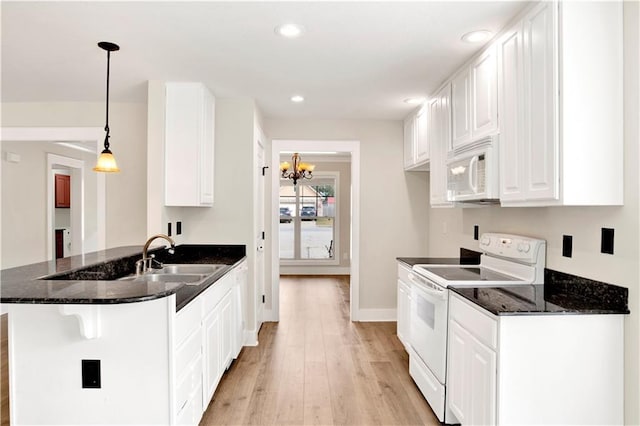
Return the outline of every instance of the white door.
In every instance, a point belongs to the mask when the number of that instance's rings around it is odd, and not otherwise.
[[[263,321],[264,305],[264,298],[265,292],[264,288],[265,272],[264,250],[265,244],[265,222],[264,218],[265,212],[265,181],[268,177],[268,168],[265,168],[264,139],[261,132],[257,129],[256,153],[257,163],[259,168],[258,173],[258,179],[256,191],[255,219],[256,223],[255,229],[259,232],[256,238],[256,268],[255,275],[256,291],[254,296],[256,297],[255,304],[256,317],[255,322],[256,326],[255,330],[258,332]]]

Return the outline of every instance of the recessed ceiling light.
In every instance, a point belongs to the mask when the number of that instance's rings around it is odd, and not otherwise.
[[[291,23],[283,24],[276,27],[274,31],[277,34],[287,38],[295,38],[300,36],[304,32],[304,28],[299,25]]]
[[[425,102],[425,98],[423,97],[416,97],[412,98],[408,98],[403,101],[408,104],[415,105],[421,104]]]
[[[295,95],[291,97],[290,100],[295,103],[300,103],[304,101],[304,97],[300,95]]]
[[[465,34],[461,37],[461,40],[468,43],[477,43],[485,41],[490,39],[492,35],[493,35],[491,31],[485,30],[478,30],[476,31],[472,31]]]

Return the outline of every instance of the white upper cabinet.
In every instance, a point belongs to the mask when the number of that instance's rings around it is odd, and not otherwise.
[[[447,192],[447,166],[446,168],[447,155],[451,148],[451,84],[446,84],[429,103],[429,114],[428,116],[430,124],[429,129],[430,153],[430,203],[432,207],[450,207],[454,204],[448,201]]]
[[[471,78],[471,106],[470,110],[471,116],[471,135],[472,139],[476,140],[486,135],[495,134],[498,130],[497,95],[497,59],[495,46],[492,45],[479,57],[473,62],[470,68]]]
[[[502,36],[497,43],[499,55],[500,155],[501,203],[506,206],[597,205],[619,205],[623,204],[622,49],[622,4],[618,2],[541,2],[529,11],[524,18]]]
[[[454,150],[488,135],[497,133],[498,129],[497,96],[497,59],[495,46],[491,45],[480,55],[455,75],[451,81],[452,101],[452,119],[453,123],[452,146]]]
[[[428,106],[426,103],[407,116],[404,121],[404,166],[406,170],[425,171],[429,169],[429,158],[430,152],[428,136]]]
[[[452,99],[451,109],[452,111],[452,148],[456,148],[465,144],[471,141],[471,132],[470,113],[471,99],[470,76],[468,68],[466,68],[454,77],[451,83]]]
[[[165,153],[165,206],[212,206],[214,198],[214,132],[215,100],[208,88],[201,83],[183,82],[166,82]]]
[[[428,128],[428,115],[427,106],[425,103],[418,111],[416,115],[416,122],[415,127],[416,131],[415,148],[415,163],[420,164],[427,163],[430,159],[429,155],[430,153],[429,149]]]

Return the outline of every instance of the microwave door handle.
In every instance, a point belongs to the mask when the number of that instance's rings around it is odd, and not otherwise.
[[[424,283],[422,283],[420,279],[411,273],[407,276],[411,282],[419,286],[419,291],[430,295],[439,299],[446,299],[447,291],[445,290],[437,290],[426,287]]]
[[[477,168],[478,156],[473,156],[469,164],[469,185],[472,190],[473,190],[473,194],[477,192],[477,180],[476,175],[478,174],[473,172],[474,164],[476,164],[476,168]]]

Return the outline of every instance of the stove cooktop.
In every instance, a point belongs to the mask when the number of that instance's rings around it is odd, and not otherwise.
[[[520,279],[499,273],[485,268],[477,267],[429,267],[424,269],[448,281],[503,281],[507,282],[514,281],[520,281]]]

